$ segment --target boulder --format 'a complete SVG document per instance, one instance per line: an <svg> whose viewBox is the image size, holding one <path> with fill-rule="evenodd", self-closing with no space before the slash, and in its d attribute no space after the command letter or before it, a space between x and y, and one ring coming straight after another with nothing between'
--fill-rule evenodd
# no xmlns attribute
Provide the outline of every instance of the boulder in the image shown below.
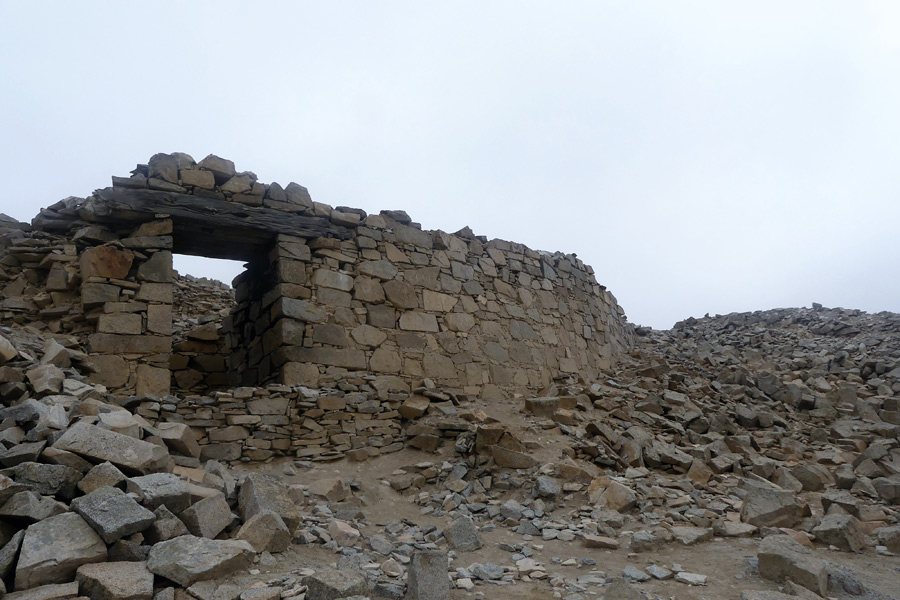
<svg viewBox="0 0 900 600"><path fill-rule="evenodd" d="M799 521L803 513L803 507L798 501L795 492L744 480L746 492L741 510L741 521L757 526L782 527L791 527Z"/></svg>
<svg viewBox="0 0 900 600"><path fill-rule="evenodd" d="M197 536L209 538L214 538L233 522L234 517L224 495L218 491L214 495L200 500L182 512L180 517L191 533Z"/></svg>
<svg viewBox="0 0 900 600"><path fill-rule="evenodd" d="M240 540L215 540L187 535L155 544L150 552L147 567L151 572L186 587L198 581L218 578L248 566L254 553L253 548L248 542Z"/></svg>
<svg viewBox="0 0 900 600"><path fill-rule="evenodd" d="M40 521L49 517L68 512L68 507L63 503L28 490L13 495L0 509L0 516L32 522Z"/></svg>
<svg viewBox="0 0 900 600"><path fill-rule="evenodd" d="M814 555L812 551L785 535L771 535L763 540L758 551L759 571L762 578L780 582L790 580L822 596L827 593L828 576L825 562Z"/></svg>
<svg viewBox="0 0 900 600"><path fill-rule="evenodd" d="M37 493L48 496L57 496L63 499L70 499L74 497L77 484L83 475L72 468L62 465L55 465L32 462L25 462L5 471L19 483L27 486Z"/></svg>
<svg viewBox="0 0 900 600"><path fill-rule="evenodd" d="M145 539L152 544L190 534L185 524L164 505L160 505L154 512L155 520L153 523L144 533Z"/></svg>
<svg viewBox="0 0 900 600"><path fill-rule="evenodd" d="M155 520L155 514L139 504L129 495L117 488L111 487L101 487L84 496L72 501L72 509L80 515L98 533L105 543L110 544L121 538L147 529Z"/></svg>
<svg viewBox="0 0 900 600"><path fill-rule="evenodd" d="M126 476L114 465L108 461L92 467L83 478L79 482L77 486L83 493L88 494L97 489L103 487L108 487L125 488Z"/></svg>
<svg viewBox="0 0 900 600"><path fill-rule="evenodd" d="M177 514L188 508L190 504L190 492L186 483L173 474L169 473L152 473L152 474L131 478L126 481L126 491L136 494L143 505L152 510L164 505L174 513Z"/></svg>
<svg viewBox="0 0 900 600"><path fill-rule="evenodd" d="M94 600L149 600L153 597L154 585L154 575L147 568L146 562L110 562L106 563L86 564L78 568L76 577L81 595Z"/></svg>
<svg viewBox="0 0 900 600"><path fill-rule="evenodd" d="M291 499L287 488L277 476L264 474L250 474L245 477L241 485L239 495L239 504L242 518L245 522L251 517L262 510L271 510L280 516L289 529L294 532L302 520L299 510Z"/></svg>
<svg viewBox="0 0 900 600"><path fill-rule="evenodd" d="M471 518L463 516L454 519L448 527L444 531L444 535L448 542L451 548L460 552L471 552L480 549L484 544L482 537Z"/></svg>
<svg viewBox="0 0 900 600"><path fill-rule="evenodd" d="M334 600L365 595L367 590L366 580L363 574L356 570L349 569L341 570L324 570L302 578L301 583L307 586L307 590L305 600Z"/></svg>
<svg viewBox="0 0 900 600"><path fill-rule="evenodd" d="M81 422L71 427L53 444L54 448L71 452L94 462L110 462L127 473L143 474L166 470L170 458L167 450L163 447L125 435L119 434L97 426Z"/></svg>
<svg viewBox="0 0 900 600"><path fill-rule="evenodd" d="M4 596L4 600L8 599L17 600L67 600L79 597L79 588L78 583L73 581L68 583L58 584L49 584L35 587L25 590L7 594Z"/></svg>
<svg viewBox="0 0 900 600"><path fill-rule="evenodd" d="M350 489L341 478L323 478L309 484L309 491L312 495L323 497L330 502L340 502L346 500L350 494Z"/></svg>
<svg viewBox="0 0 900 600"><path fill-rule="evenodd" d="M812 529L812 534L816 536L816 540L849 552L857 552L867 546L869 541L857 518L849 514L833 513L825 516L817 527Z"/></svg>
<svg viewBox="0 0 900 600"><path fill-rule="evenodd" d="M448 555L445 551L435 550L417 550L412 555L409 567L407 591L406 597L410 600L445 600L449 598L449 585L447 573L448 569Z"/></svg>
<svg viewBox="0 0 900 600"><path fill-rule="evenodd" d="M100 537L82 517L75 513L70 512L51 517L31 525L26 529L15 573L15 590L22 590L50 583L64 583L72 580L78 567L84 564L106 561L107 555L107 547Z"/></svg>
<svg viewBox="0 0 900 600"><path fill-rule="evenodd" d="M271 510L262 510L250 518L237 532L235 539L248 541L258 553L266 551L274 553L285 551L289 546L292 537L291 533L279 515Z"/></svg>

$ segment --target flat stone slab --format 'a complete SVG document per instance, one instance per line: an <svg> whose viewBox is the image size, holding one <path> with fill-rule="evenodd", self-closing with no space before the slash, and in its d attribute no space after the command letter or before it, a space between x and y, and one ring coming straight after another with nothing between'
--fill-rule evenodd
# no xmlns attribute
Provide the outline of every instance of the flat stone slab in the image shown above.
<svg viewBox="0 0 900 600"><path fill-rule="evenodd" d="M213 540L189 535L185 535L174 539L158 543L152 548L147 565L148 569L155 574L168 579L184 587L190 586L198 581L214 579L248 567L254 552L253 548L247 541L225 540Z"/></svg>
<svg viewBox="0 0 900 600"><path fill-rule="evenodd" d="M107 557L106 545L100 537L82 517L75 513L69 512L49 518L31 525L26 529L15 574L15 590L22 590L50 583L64 583L72 580L78 567L84 564L105 561Z"/></svg>
<svg viewBox="0 0 900 600"><path fill-rule="evenodd" d="M126 481L126 491L137 494L141 503L150 510L154 510L163 505L177 515L190 506L190 492L186 483L173 474L169 473L154 473L147 475L131 478Z"/></svg>
<svg viewBox="0 0 900 600"><path fill-rule="evenodd" d="M71 452L94 462L110 462L127 473L146 474L164 470L170 458L166 448L125 435L120 434L86 423L77 423L66 431L53 445L54 448Z"/></svg>
<svg viewBox="0 0 900 600"><path fill-rule="evenodd" d="M333 600L366 594L367 590L366 580L363 574L358 571L350 569L342 570L324 570L303 578L301 582L308 587L305 600Z"/></svg>
<svg viewBox="0 0 900 600"><path fill-rule="evenodd" d="M77 582L72 582L61 584L51 584L35 587L28 590L20 591L4 595L4 600L10 599L15 600L66 600L78 597L79 593L79 587Z"/></svg>
<svg viewBox="0 0 900 600"><path fill-rule="evenodd" d="M146 562L108 562L83 565L77 569L76 577L81 595L86 596L93 600L150 600L153 596L154 574L147 569Z"/></svg>
<svg viewBox="0 0 900 600"><path fill-rule="evenodd" d="M154 522L156 517L153 512L140 505L130 496L117 488L107 486L99 488L87 495L73 500L72 509L88 522L107 544L111 544L121 538L144 530Z"/></svg>

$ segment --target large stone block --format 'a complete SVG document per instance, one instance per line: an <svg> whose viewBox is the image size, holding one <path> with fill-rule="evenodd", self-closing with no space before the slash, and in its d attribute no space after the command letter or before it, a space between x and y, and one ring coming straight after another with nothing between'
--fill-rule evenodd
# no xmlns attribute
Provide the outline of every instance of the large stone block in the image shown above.
<svg viewBox="0 0 900 600"><path fill-rule="evenodd" d="M69 582L74 578L76 571L80 565L105 561L107 557L106 545L100 537L82 517L75 513L64 513L33 524L26 529L15 574L15 590L24 590L40 585Z"/></svg>
<svg viewBox="0 0 900 600"><path fill-rule="evenodd" d="M313 575L304 577L300 582L307 586L306 600L335 600L357 596L362 596L366 594L367 588L365 576L357 570L349 569L331 570L318 571Z"/></svg>
<svg viewBox="0 0 900 600"><path fill-rule="evenodd" d="M126 483L126 491L136 494L141 504L153 511L160 506L165 506L175 514L180 513L190 505L190 491L186 483L171 473L152 473L147 475L129 478Z"/></svg>
<svg viewBox="0 0 900 600"><path fill-rule="evenodd" d="M168 452L163 447L104 429L100 427L81 422L69 428L52 446L57 449L71 452L94 462L110 462L128 473L149 473L164 470L170 459Z"/></svg>
<svg viewBox="0 0 900 600"><path fill-rule="evenodd" d="M281 297L273 304L272 315L273 320L285 317L308 323L315 323L324 322L327 317L327 312L325 308L307 300Z"/></svg>
<svg viewBox="0 0 900 600"><path fill-rule="evenodd" d="M129 495L114 487L101 487L82 497L75 499L72 503L72 508L98 533L105 543L110 544L121 538L144 530L154 522L156 516L149 510L141 506Z"/></svg>
<svg viewBox="0 0 900 600"><path fill-rule="evenodd" d="M773 535L764 539L758 551L759 569L760 574L763 578L780 582L790 580L822 596L826 596L828 580L827 570L825 562L814 555L812 551L785 535Z"/></svg>
<svg viewBox="0 0 900 600"><path fill-rule="evenodd" d="M242 517L245 522L254 515L264 510L270 510L279 515L290 530L294 531L301 522L302 518L298 509L292 500L286 487L277 476L262 474L249 474L242 482L239 494L239 504Z"/></svg>
<svg viewBox="0 0 900 600"><path fill-rule="evenodd" d="M366 370L366 365L365 351L358 349L334 348L317 347L313 348L292 347L287 349L287 356L290 361L311 363L341 367L354 370Z"/></svg>
<svg viewBox="0 0 900 600"><path fill-rule="evenodd" d="M363 261L358 265L357 269L360 274L380 279L385 281L393 279L397 274L399 270L390 261L384 260Z"/></svg>
<svg viewBox="0 0 900 600"><path fill-rule="evenodd" d="M418 550L413 553L409 568L407 592L406 598L410 600L445 600L449 598L448 564L448 556L445 551L435 550Z"/></svg>
<svg viewBox="0 0 900 600"><path fill-rule="evenodd" d="M377 279L360 276L356 278L353 293L353 298L362 302L375 304L384 302L385 298L385 294L381 284Z"/></svg>
<svg viewBox="0 0 900 600"><path fill-rule="evenodd" d="M88 282L81 285L81 299L85 309L110 302L115 302L119 300L120 287L109 284Z"/></svg>
<svg viewBox="0 0 900 600"><path fill-rule="evenodd" d="M223 184L235 175L235 165L232 161L210 154L198 163L197 167L201 170L209 171L213 174L216 184Z"/></svg>
<svg viewBox="0 0 900 600"><path fill-rule="evenodd" d="M167 369L160 368L142 364L137 366L136 371L136 395L142 395L163 396L169 393L171 378L171 372Z"/></svg>
<svg viewBox="0 0 900 600"><path fill-rule="evenodd" d="M147 569L146 562L117 562L86 564L79 567L76 573L76 577L81 595L87 597L91 600L149 600L153 597L154 583L154 574Z"/></svg>
<svg viewBox="0 0 900 600"><path fill-rule="evenodd" d="M222 531L232 523L234 517L224 495L220 492L195 503L181 513L181 519L191 533L197 536L213 539Z"/></svg>
<svg viewBox="0 0 900 600"><path fill-rule="evenodd" d="M413 312L406 312L401 315L399 322L400 329L412 331L433 332L439 332L438 324L435 316L429 313Z"/></svg>
<svg viewBox="0 0 900 600"><path fill-rule="evenodd" d="M171 282L173 278L172 259L172 253L167 250L161 250L152 254L148 260L138 266L137 272L138 278L142 281L157 283L164 283Z"/></svg>
<svg viewBox="0 0 900 600"><path fill-rule="evenodd" d="M140 314L130 313L113 313L101 315L98 321L97 331L103 333L134 335L139 335L142 331L142 318Z"/></svg>
<svg viewBox="0 0 900 600"><path fill-rule="evenodd" d="M418 308L419 306L415 288L410 284L406 282L398 280L392 280L382 284L382 288L384 292L386 299L394 306L401 309L409 309Z"/></svg>
<svg viewBox="0 0 900 600"><path fill-rule="evenodd" d="M317 269L313 275L313 284L320 287L331 288L346 292L353 290L354 278L347 274L325 269Z"/></svg>
<svg viewBox="0 0 900 600"><path fill-rule="evenodd" d="M248 566L254 553L253 547L247 541L237 540L214 540L186 535L158 543L151 549L147 565L148 569L155 574L169 579L182 586L187 587L198 581L213 579L227 575Z"/></svg>
<svg viewBox="0 0 900 600"><path fill-rule="evenodd" d="M129 251L120 249L113 246L104 245L85 249L82 253L80 259L81 279L86 280L91 277L100 277L118 279L126 279L134 259L134 254Z"/></svg>
<svg viewBox="0 0 900 600"><path fill-rule="evenodd" d="M121 335L105 333L96 333L89 336L88 342L91 353L102 354L163 354L171 352L172 344L172 338L168 336L140 335Z"/></svg>
<svg viewBox="0 0 900 600"><path fill-rule="evenodd" d="M242 540L249 542L257 552L283 552L288 548L291 540L291 533L287 526L278 514L270 510L261 510L246 521L236 534L235 539Z"/></svg>

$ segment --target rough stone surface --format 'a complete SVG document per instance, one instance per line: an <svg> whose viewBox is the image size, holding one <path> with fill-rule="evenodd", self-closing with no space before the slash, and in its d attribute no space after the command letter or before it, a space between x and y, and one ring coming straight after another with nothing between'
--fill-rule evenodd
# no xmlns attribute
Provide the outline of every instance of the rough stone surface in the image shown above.
<svg viewBox="0 0 900 600"><path fill-rule="evenodd" d="M247 541L223 540L213 540L187 535L161 542L153 546L148 559L147 568L155 574L173 581L182 586L187 587L198 581L217 578L245 568L249 565L254 551L252 546Z"/></svg>
<svg viewBox="0 0 900 600"><path fill-rule="evenodd" d="M146 562L110 562L83 565L77 569L76 578L81 594L93 600L149 600L153 597L154 585L154 575L147 568Z"/></svg>
<svg viewBox="0 0 900 600"><path fill-rule="evenodd" d="M64 583L72 580L78 567L84 564L106 561L107 549L103 541L85 520L76 513L64 513L33 524L26 529L15 573L15 590L22 590L50 583Z"/></svg>
<svg viewBox="0 0 900 600"><path fill-rule="evenodd" d="M142 531L151 525L155 519L154 513L138 504L133 498L117 488L109 487L101 487L80 498L76 498L72 503L72 508L98 533L105 543L111 544L120 538Z"/></svg>

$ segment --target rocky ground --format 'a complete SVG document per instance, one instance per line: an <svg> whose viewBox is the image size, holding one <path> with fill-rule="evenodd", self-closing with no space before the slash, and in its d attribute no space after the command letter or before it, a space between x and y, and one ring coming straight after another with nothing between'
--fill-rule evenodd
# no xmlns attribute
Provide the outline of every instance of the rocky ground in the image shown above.
<svg viewBox="0 0 900 600"><path fill-rule="evenodd" d="M22 324L0 328L0 523L0 575L11 598L52 600L86 595L97 600L181 599L216 600L334 599L343 597L641 599L900 598L900 315L814 307L810 309L784 309L686 320L668 332L639 328L636 348L598 382L561 379L537 395L488 403L438 390L428 381L401 406L406 438L403 449L362 462L275 458L264 463L202 461L192 429L179 423L152 425L130 410L148 400L113 398L87 380L89 365L77 339ZM184 329L210 323L227 308L228 293L219 286L203 306L204 281L182 281Z"/></svg>

